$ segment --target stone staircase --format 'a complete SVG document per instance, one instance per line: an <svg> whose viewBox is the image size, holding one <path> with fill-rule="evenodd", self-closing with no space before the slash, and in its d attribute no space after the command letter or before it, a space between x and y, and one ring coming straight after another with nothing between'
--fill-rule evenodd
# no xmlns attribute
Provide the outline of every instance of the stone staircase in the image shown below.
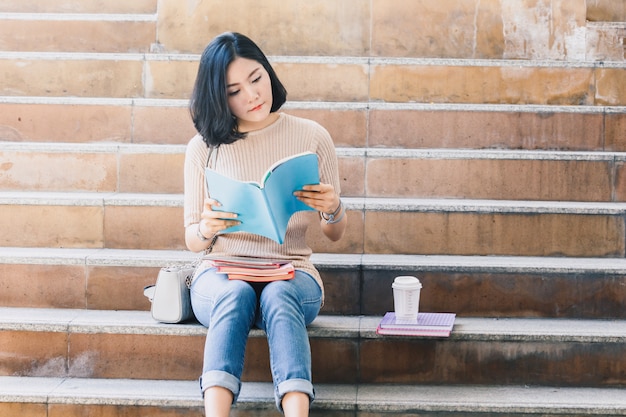
<svg viewBox="0 0 626 417"><path fill-rule="evenodd" d="M164 325L152 321L143 291L162 265L196 258L184 249L182 221L182 168L185 145L194 133L186 107L201 50L215 34L236 29L260 42L290 93L284 111L321 121L336 142L350 226L344 239L331 245L314 231L308 237L327 287L327 304L310 329L317 397L312 416L626 416L626 184L626 62L624 58L626 0L552 0L528 4L522 1L372 0L261 2L179 2L172 0L21 0L0 0L0 179L0 403L0 416L199 416L203 414L198 385L205 331L199 324ZM374 330L383 313L392 309L391 281L401 274L418 275L423 283L421 310L457 312L455 329L448 339L378 337ZM264 334L254 329L248 346L242 395L233 416L275 416Z"/></svg>

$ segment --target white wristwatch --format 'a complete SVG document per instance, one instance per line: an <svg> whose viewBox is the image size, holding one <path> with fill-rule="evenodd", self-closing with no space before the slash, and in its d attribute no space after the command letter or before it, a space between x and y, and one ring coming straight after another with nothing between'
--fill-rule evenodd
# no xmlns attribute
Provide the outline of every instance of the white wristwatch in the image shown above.
<svg viewBox="0 0 626 417"><path fill-rule="evenodd" d="M202 234L200 229L200 225L198 225L197 232L196 234L198 238L202 241L208 241L209 239Z"/></svg>

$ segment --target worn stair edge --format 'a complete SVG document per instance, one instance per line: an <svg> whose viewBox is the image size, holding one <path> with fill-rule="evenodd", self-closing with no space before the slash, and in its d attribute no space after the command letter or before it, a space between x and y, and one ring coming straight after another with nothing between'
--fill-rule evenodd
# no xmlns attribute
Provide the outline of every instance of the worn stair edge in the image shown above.
<svg viewBox="0 0 626 417"><path fill-rule="evenodd" d="M377 413L415 412L502 413L562 415L626 415L626 390L611 388L571 388L508 386L428 386L406 385L352 385L316 384L316 399L312 405L312 410L349 410ZM0 376L0 403L29 403L126 406L173 408L202 407L202 399L196 381L181 381L24 377ZM273 391L271 383L243 382L240 397L235 409L273 409Z"/></svg>
<svg viewBox="0 0 626 417"><path fill-rule="evenodd" d="M569 105L505 104L455 103L406 103L384 102L342 102L320 101L287 101L282 108L286 110L291 109L366 110L402 110L425 111L470 111L524 113L560 113L583 114L600 114L604 113L617 114L626 113L626 106L587 105L573 106ZM0 104L29 104L52 105L119 105L153 107L186 107L190 104L188 99L130 98L90 97L53 97L31 96L0 96Z"/></svg>
<svg viewBox="0 0 626 417"><path fill-rule="evenodd" d="M587 21L586 25L588 29L589 28L601 28L622 29L626 29L626 21Z"/></svg>
<svg viewBox="0 0 626 417"><path fill-rule="evenodd" d="M388 198L354 197L344 197L343 200L348 210L406 212L448 212L518 214L566 214L589 215L626 215L626 202L581 202L559 201L497 200L453 199ZM86 192L42 192L0 191L0 205L29 205L68 206L141 206L164 207L183 207L183 194L174 194L121 193L113 192L108 193Z"/></svg>
<svg viewBox="0 0 626 417"><path fill-rule="evenodd" d="M359 269L376 270L403 270L410 269L416 271L511 273L576 274L598 274L621 275L626 274L626 258L583 258L516 256L482 256L436 255L372 254L348 254L314 253L310 259L318 268L355 270ZM184 250L150 250L95 248L76 248L0 247L0 264L61 265L155 267L173 264L193 262L202 255Z"/></svg>
<svg viewBox="0 0 626 417"><path fill-rule="evenodd" d="M571 61L547 60L533 60L454 58L412 58L376 57L316 56L294 55L269 55L267 59L274 63L289 64L299 63L306 64L340 65L389 66L442 66L465 67L476 67L553 68L575 69L582 68L626 68L626 61L595 61L591 60ZM193 53L138 53L96 52L38 52L0 51L0 59L51 60L110 60L185 61L199 62L201 54Z"/></svg>
<svg viewBox="0 0 626 417"><path fill-rule="evenodd" d="M148 311L125 311L41 308L0 307L0 330L9 331L54 332L89 334L124 334L197 336L206 334L206 328L196 322L173 324L158 323L153 319ZM450 341L478 341L536 342L621 343L626 342L626 320L573 319L525 318L491 318L457 317L450 338L440 339L445 342ZM309 337L314 338L342 338L392 340L398 336L383 336L376 334L376 328L383 316L337 316L321 314L309 327ZM249 337L265 337L261 330L253 329Z"/></svg>
<svg viewBox="0 0 626 417"><path fill-rule="evenodd" d="M523 150L485 149L451 149L429 148L410 149L402 148L368 148L336 147L337 157L354 157L399 159L476 160L527 160L611 162L626 162L626 152L588 151ZM0 151L9 152L54 153L65 153L80 154L85 153L132 154L169 154L184 155L187 145L161 144L101 143L37 142L0 142Z"/></svg>

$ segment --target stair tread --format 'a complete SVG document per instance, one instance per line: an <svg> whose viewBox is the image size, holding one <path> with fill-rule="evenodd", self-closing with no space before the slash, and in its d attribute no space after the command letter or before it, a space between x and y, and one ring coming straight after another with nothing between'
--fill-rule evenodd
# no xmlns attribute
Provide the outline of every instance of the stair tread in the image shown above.
<svg viewBox="0 0 626 417"><path fill-rule="evenodd" d="M316 399L312 409L357 410L373 412L427 411L537 413L553 414L582 413L601 415L626 413L626 391L619 388L571 388L536 386L452 386L364 384L354 385L316 384ZM0 376L0 402L67 404L84 404L172 407L202 407L202 401L197 381L183 381L27 377ZM271 383L244 382L236 409L244 409L254 407L273 408L273 391Z"/></svg>
<svg viewBox="0 0 626 417"><path fill-rule="evenodd" d="M373 148L351 147L336 147L336 152L339 157L358 157L408 159L459 159L520 160L579 161L626 161L626 152L594 151L535 150L505 149L471 149L449 148ZM6 152L57 153L69 153L73 154L88 153L109 153L132 154L143 153L166 154L179 154L184 155L187 146L183 144L158 144L106 143L36 142L0 142L0 150Z"/></svg>
<svg viewBox="0 0 626 417"><path fill-rule="evenodd" d="M268 59L274 63L332 64L373 65L379 66L388 65L428 66L475 67L550 68L626 68L626 61L609 61L581 60L576 61L546 60L487 59L477 58L443 58L421 57L384 57L348 56L297 55L268 55ZM168 52L161 53L111 52L41 52L19 51L0 51L0 59L34 59L38 60L57 59L87 59L116 60L122 58L128 60L154 60L169 61L176 60L197 62L200 58L201 53L190 53Z"/></svg>
<svg viewBox="0 0 626 417"><path fill-rule="evenodd" d="M486 103L460 103L378 102L353 101L349 102L333 101L316 101L290 100L284 104L283 109L328 109L337 110L341 109L364 110L368 109L377 110L411 110L434 111L481 111L485 112L560 113L592 113L596 114L611 113L622 113L626 112L626 106L592 105L579 105L575 106L554 104L534 104ZM27 104L60 105L130 105L154 107L181 107L186 108L189 104L189 100L180 98L157 98L135 97L131 98L117 97L30 96L22 96L0 95L0 104Z"/></svg>
<svg viewBox="0 0 626 417"><path fill-rule="evenodd" d="M626 213L626 202L549 201L539 200L503 200L481 199L431 198L395 197L343 197L344 202L348 209L357 210L396 211L428 212L435 211L457 212L510 213L580 214L619 215ZM126 206L139 205L182 207L183 203L183 194L166 194L107 192L65 192L43 191L0 191L0 204L45 205L77 205L81 206L118 205Z"/></svg>
<svg viewBox="0 0 626 417"><path fill-rule="evenodd" d="M126 311L41 308L0 307L0 329L14 331L67 332L93 334L97 333L171 335L195 336L206 334L206 329L197 322L177 324L165 324L154 321L148 311ZM626 341L626 320L545 318L503 318L457 317L449 340L532 341L603 343L622 343ZM381 319L381 316L338 316L321 314L309 327L310 337L329 338L352 338L383 339L388 337L376 335L376 328ZM264 337L262 331L253 328L250 337Z"/></svg>
<svg viewBox="0 0 626 417"><path fill-rule="evenodd" d="M314 253L310 259L319 267L328 267L348 269L363 267L374 269L404 268L409 267L416 271L485 271L494 273L498 272L584 273L626 274L626 258L585 258L518 256L483 256L437 255L373 254L350 254ZM0 264L43 264L66 265L108 265L136 267L160 267L171 263L192 262L201 255L185 250L165 250L64 248L14 247L0 247Z"/></svg>

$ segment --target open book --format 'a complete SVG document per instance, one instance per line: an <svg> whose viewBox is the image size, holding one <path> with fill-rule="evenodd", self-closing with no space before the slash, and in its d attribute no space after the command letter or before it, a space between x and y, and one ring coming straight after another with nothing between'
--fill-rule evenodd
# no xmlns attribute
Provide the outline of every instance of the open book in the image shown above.
<svg viewBox="0 0 626 417"><path fill-rule="evenodd" d="M210 196L222 204L213 209L217 211L232 212L239 214L237 219L241 224L229 228L221 233L227 233L239 231L249 232L272 239L282 245L284 241L288 223L294 213L305 210L315 210L300 201L293 195L294 191L301 190L304 185L319 184L319 171L317 154L307 152L289 157L278 161L269 168L260 183L240 181L223 175L210 168L206 168L206 180Z"/></svg>

